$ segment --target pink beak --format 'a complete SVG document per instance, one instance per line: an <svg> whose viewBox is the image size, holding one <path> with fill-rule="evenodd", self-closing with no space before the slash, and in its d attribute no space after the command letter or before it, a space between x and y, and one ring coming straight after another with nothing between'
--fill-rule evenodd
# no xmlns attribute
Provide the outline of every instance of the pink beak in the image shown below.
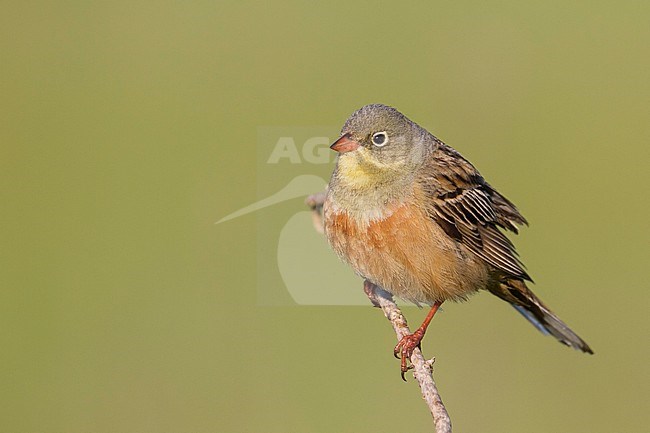
<svg viewBox="0 0 650 433"><path fill-rule="evenodd" d="M331 149L340 153L344 153L348 152L353 151L359 148L360 144L356 141L352 139L349 133L345 134L335 141L330 147Z"/></svg>

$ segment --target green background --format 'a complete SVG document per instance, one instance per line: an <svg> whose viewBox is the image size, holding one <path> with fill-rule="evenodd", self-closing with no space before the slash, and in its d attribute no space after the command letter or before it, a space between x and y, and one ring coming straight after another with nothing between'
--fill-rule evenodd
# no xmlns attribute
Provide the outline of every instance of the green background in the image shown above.
<svg viewBox="0 0 650 433"><path fill-rule="evenodd" d="M259 290L284 291L278 275L260 284L256 266L277 260L273 246L287 220L305 208L301 197L216 226L216 220L283 187L292 176L260 177L258 129L263 126L340 126L353 110L373 101L392 104L462 152L491 183L516 203L532 224L517 239L518 248L536 282L535 291L595 348L595 356L582 355L541 336L508 306L484 293L468 303L449 305L435 321L423 345L426 356L437 355L435 376L457 432L644 432L649 428L648 266L650 238L647 221L650 144L650 3L646 1L509 1L425 2L396 5L370 2L4 2L0 16L0 369L0 429L4 432L335 432L431 431L431 421L414 382L403 384L391 352L395 337L378 309L356 306L261 305ZM350 291L361 291L361 284L346 267L313 260L313 279L350 282ZM332 165L301 165L300 170L326 178ZM409 306L404 312L415 324L425 312ZM332 256L321 239L313 257Z"/></svg>

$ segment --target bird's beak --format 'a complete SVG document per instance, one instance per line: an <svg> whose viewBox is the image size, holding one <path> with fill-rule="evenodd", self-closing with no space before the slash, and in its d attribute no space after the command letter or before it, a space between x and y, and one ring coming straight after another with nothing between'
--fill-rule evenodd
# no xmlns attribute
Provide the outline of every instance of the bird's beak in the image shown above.
<svg viewBox="0 0 650 433"><path fill-rule="evenodd" d="M330 147L331 149L340 153L344 153L356 150L360 146L359 142L352 139L350 133L345 134L335 141Z"/></svg>

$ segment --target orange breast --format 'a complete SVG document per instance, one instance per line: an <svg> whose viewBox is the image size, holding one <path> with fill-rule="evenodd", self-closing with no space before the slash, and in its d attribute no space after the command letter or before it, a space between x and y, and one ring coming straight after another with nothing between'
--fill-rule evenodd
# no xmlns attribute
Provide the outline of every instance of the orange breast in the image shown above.
<svg viewBox="0 0 650 433"><path fill-rule="evenodd" d="M486 287L488 279L488 270L484 263L464 247L447 236L437 224L429 218L423 210L413 204L405 203L394 209L390 216L366 224L356 220L345 210L333 211L325 207L325 229L329 243L341 258L352 266L358 274L401 298L415 302L431 303L451 299L463 299L473 292Z"/></svg>

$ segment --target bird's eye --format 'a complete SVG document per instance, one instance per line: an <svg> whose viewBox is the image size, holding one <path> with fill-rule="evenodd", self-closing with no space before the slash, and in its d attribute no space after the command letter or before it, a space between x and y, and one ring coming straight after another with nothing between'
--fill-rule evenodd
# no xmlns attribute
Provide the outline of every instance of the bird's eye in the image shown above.
<svg viewBox="0 0 650 433"><path fill-rule="evenodd" d="M385 146L388 142L388 138L386 132L382 131L383 132L378 132L373 134L372 137L372 141L374 145L380 147Z"/></svg>

